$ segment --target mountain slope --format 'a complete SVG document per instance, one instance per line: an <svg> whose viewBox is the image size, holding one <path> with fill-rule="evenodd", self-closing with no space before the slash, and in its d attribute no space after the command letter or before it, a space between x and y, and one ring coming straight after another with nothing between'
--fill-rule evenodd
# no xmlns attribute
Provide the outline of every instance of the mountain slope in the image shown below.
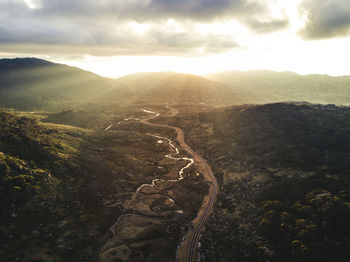
<svg viewBox="0 0 350 262"><path fill-rule="evenodd" d="M238 93L246 103L264 103L282 101L306 101L314 103L329 103L346 105L350 105L350 76L337 77L333 77L326 75L308 75L304 76L289 72L257 71L237 72L239 71L230 71L228 72L222 72L206 76L212 80L217 81L230 86Z"/></svg>
<svg viewBox="0 0 350 262"><path fill-rule="evenodd" d="M138 96L138 102L144 102L161 103L168 102L183 103L181 102L199 103L203 103L219 105L227 105L240 103L241 101L236 92L233 91L231 87L197 76L193 75L168 72L162 72L160 73L143 73L135 74L120 78L119 81L121 81L128 85L131 90Z"/></svg>
<svg viewBox="0 0 350 262"><path fill-rule="evenodd" d="M22 110L41 109L61 109L70 106L99 99L109 99L109 93L113 91L113 99L118 101L129 95L128 89L123 87L119 82L103 78L92 73L73 67L65 65L53 63L44 60L33 58L18 58L14 59L4 59L0 60L0 106L17 108Z"/></svg>
<svg viewBox="0 0 350 262"><path fill-rule="evenodd" d="M350 107L339 107L332 105L317 105L306 103L277 103L262 105L246 105L221 108L201 113L180 115L175 119L169 120L169 124L180 126L186 134L186 141L209 162L220 185L220 191L218 195L215 208L201 239L202 247L201 252L207 261L242 261L251 262L278 261L295 262L318 261L322 262L335 261L347 261L350 231L349 221L350 217L350 179L349 174L350 138L349 133Z"/></svg>

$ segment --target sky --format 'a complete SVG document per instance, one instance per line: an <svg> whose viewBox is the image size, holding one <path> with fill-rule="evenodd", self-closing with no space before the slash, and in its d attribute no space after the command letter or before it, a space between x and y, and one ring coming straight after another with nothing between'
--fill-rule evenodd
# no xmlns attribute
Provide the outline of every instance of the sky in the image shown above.
<svg viewBox="0 0 350 262"><path fill-rule="evenodd" d="M316 73L334 75L350 75L350 0L97 0L0 0L0 58L21 57L37 57L82 68L107 77L115 77L138 72L174 71L204 75L220 71L262 69L281 71L291 71L302 74Z"/></svg>

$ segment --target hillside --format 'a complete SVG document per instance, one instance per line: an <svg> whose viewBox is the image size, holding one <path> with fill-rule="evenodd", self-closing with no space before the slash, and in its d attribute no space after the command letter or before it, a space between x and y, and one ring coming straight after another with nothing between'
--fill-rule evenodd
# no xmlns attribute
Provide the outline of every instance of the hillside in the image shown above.
<svg viewBox="0 0 350 262"><path fill-rule="evenodd" d="M65 235L58 227L66 218L77 214L77 210L82 210L83 203L80 199L81 188L79 184L79 165L76 157L82 138L86 136L86 130L70 128L62 129L45 127L32 118L24 117L0 111L0 167L1 207L1 225L0 230L1 244L4 248L0 252L4 260L15 260L20 257L24 261L41 260L46 261L52 245L58 247L57 240ZM71 226L75 222L68 222Z"/></svg>
<svg viewBox="0 0 350 262"><path fill-rule="evenodd" d="M350 139L349 135L350 121L350 108L330 105L317 105L305 103L277 103L264 105L249 105L229 107L196 114L188 113L168 120L170 124L177 125L185 130L187 142L209 161L220 184L220 191L214 212L202 238L202 254L206 261L244 261L248 262L277 261L299 262L314 261L327 262L332 260L343 262L348 260L348 253L350 230L348 222L350 218L350 180L349 173Z"/></svg>
<svg viewBox="0 0 350 262"><path fill-rule="evenodd" d="M105 101L106 100L121 101L130 95L129 90L119 82L103 78L92 73L73 67L65 65L53 63L44 60L33 58L18 58L14 59L0 59L0 106L5 107L12 107L22 110L45 109L53 110L62 109L84 103L99 100Z"/></svg>
<svg viewBox="0 0 350 262"><path fill-rule="evenodd" d="M139 106L114 106L101 109L93 108L89 111L81 111L69 110L58 113L6 112L0 110L0 203L2 207L0 218L0 255L3 261L156 261L174 261L178 242L187 230L186 226L196 213L207 190L207 184L197 172L197 167L192 167L183 173L184 178L177 183L163 181L150 191L136 192L140 186L158 177L171 180L177 178L179 170L184 166L186 162L164 157L171 149L168 143L159 143L157 138L147 135L153 133L174 139L175 134L170 130L146 126L134 118L149 117L149 113L141 112ZM153 111L161 107L147 107ZM162 113L169 110L162 106ZM128 215L122 221L123 215Z"/></svg>
<svg viewBox="0 0 350 262"><path fill-rule="evenodd" d="M305 101L315 103L346 105L350 104L350 76L332 77L324 75L311 75L303 76L289 72L280 73L269 71L225 72L209 75L205 78L193 75L169 72L153 73L138 73L111 80L80 69L35 58L18 58L14 59L0 59L0 107L10 107L22 110L44 109L53 111L71 109L90 102L103 104L109 102L124 103L202 103L210 105L229 105L249 103L265 103L283 101Z"/></svg>
<svg viewBox="0 0 350 262"><path fill-rule="evenodd" d="M237 93L227 86L198 76L193 75L168 72L164 72L160 73L142 73L130 75L117 79L120 81L126 83L137 97L136 101L140 102L155 103L166 103L170 102L177 103L184 103L188 102L193 103L202 103L216 105L228 105L241 103L241 100Z"/></svg>
<svg viewBox="0 0 350 262"><path fill-rule="evenodd" d="M334 104L343 105L350 105L350 76L337 77L333 77L325 75L307 75L305 76L290 72L256 71L239 72L237 71L228 71L205 76L212 80L220 82L229 86L242 97L245 103L266 103L284 101L306 101L312 103Z"/></svg>

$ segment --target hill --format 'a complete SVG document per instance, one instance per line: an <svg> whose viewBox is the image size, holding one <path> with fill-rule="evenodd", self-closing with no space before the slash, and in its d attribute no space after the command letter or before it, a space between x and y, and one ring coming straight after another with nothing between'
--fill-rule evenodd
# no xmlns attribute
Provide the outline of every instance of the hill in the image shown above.
<svg viewBox="0 0 350 262"><path fill-rule="evenodd" d="M113 106L109 109L82 111L68 110L58 113L8 112L0 111L0 203L2 208L0 212L0 256L2 261L121 261L174 261L178 243L185 232L186 226L196 213L207 190L207 183L197 173L194 167L183 173L184 177L178 184L171 181L157 185L157 193L137 192L139 187L158 177L166 179L175 179L185 162L163 157L169 153L169 143L159 143L157 138L147 134L154 133L174 139L174 133L168 130L147 126L133 119L150 116L140 110L139 106ZM148 107L151 111L161 107L165 111L169 110L163 106ZM178 214L177 210L182 210L183 214Z"/></svg>
<svg viewBox="0 0 350 262"><path fill-rule="evenodd" d="M48 61L34 58L18 58L14 59L0 59L0 106L5 107L13 107L22 110L45 109L53 110L62 109L84 103L99 100L106 100L121 101L130 95L129 90L119 82L101 77L89 72L73 67L61 64L52 63Z"/></svg>
<svg viewBox="0 0 350 262"><path fill-rule="evenodd" d="M347 261L350 231L348 221L350 217L350 180L349 173L350 139L349 134L350 108L331 105L318 105L306 103L277 103L262 105L247 105L222 108L195 114L190 113L180 115L175 119L169 120L169 124L181 126L185 130L187 142L204 156L211 165L220 185L220 191L215 208L201 240L202 246L202 253L206 261L286 261L290 262L303 261Z"/></svg>
<svg viewBox="0 0 350 262"><path fill-rule="evenodd" d="M289 72L278 73L273 71L223 72L210 75L205 78L193 75L169 72L153 73L139 73L130 75L114 80L101 77L90 72L66 65L53 63L45 60L33 58L0 59L0 107L11 107L23 110L43 109L54 111L71 109L90 102L103 104L108 102L125 103L197 103L204 103L210 105L228 105L250 103L264 103L284 101L305 101L316 103L346 105L350 104L350 76L338 77L332 77L325 75L310 75L304 76Z"/></svg>
<svg viewBox="0 0 350 262"><path fill-rule="evenodd" d="M220 82L229 86L242 97L245 103L267 103L285 101L306 101L312 103L350 105L350 76L337 77L333 77L326 75L307 75L305 76L290 72L256 71L239 72L237 71L230 71L228 72L222 72L205 76L212 80Z"/></svg>
<svg viewBox="0 0 350 262"><path fill-rule="evenodd" d="M136 101L140 102L155 103L166 103L170 102L177 103L184 103L188 102L193 103L201 103L217 105L230 105L240 103L241 101L240 97L228 86L194 75L169 72L162 72L160 73L142 73L130 75L123 77L117 80L125 83L137 97Z"/></svg>

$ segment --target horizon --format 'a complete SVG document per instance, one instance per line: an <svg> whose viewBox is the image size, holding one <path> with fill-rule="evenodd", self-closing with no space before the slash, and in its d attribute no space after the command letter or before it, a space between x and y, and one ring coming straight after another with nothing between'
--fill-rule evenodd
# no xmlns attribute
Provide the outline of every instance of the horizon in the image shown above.
<svg viewBox="0 0 350 262"><path fill-rule="evenodd" d="M241 72L264 71L280 73L294 73L302 76L315 75L324 75L332 77L344 77L350 75L350 71L346 74L334 74L323 72L313 72L311 71L307 73L293 71L291 70L277 70L265 68L238 69L230 69L218 71L212 70L214 71L210 71L203 73L197 73L194 71L192 72L188 70L176 70L169 68L169 70L163 70L157 71L159 70L149 71L131 71L127 73L123 74L113 73L112 74L108 73L104 73L98 70L98 65L96 69L87 65L82 64L74 62L66 62L68 63L57 62L59 63L79 68L86 71L91 72L105 78L116 79L130 75L134 74L143 73L158 73L167 72L187 74L199 76L204 77L208 75L220 73L231 72Z"/></svg>
<svg viewBox="0 0 350 262"><path fill-rule="evenodd" d="M5 59L39 59L54 63L73 67L92 73L104 78L113 79L117 79L125 77L130 75L148 73L165 73L167 72L179 74L184 74L197 76L204 77L217 74L224 73L236 72L240 73L257 72L262 72L285 73L289 73L296 74L301 76L318 75L322 75L332 77L345 77L350 76L350 74L333 75L325 73L310 73L304 74L292 71L284 70L280 71L261 68L252 69L244 70L235 69L231 70L215 71L209 73L203 74L194 73L183 71L166 70L160 71L137 71L120 75L115 77L102 74L97 71L99 70L89 70L88 68L84 68L84 66L75 65L74 63L70 63L58 62L38 57L0 57L0 60Z"/></svg>
<svg viewBox="0 0 350 262"><path fill-rule="evenodd" d="M225 71L269 70L280 72L288 71L303 75L312 74L326 74L332 76L350 75L348 46L350 46L350 19L342 19L350 16L350 10L345 0L326 1L321 4L315 0L299 0L295 1L269 0L182 1L174 3L165 0L133 1L108 0L104 2L55 0L48 2L41 0L0 0L0 57L9 58L30 56L78 67L105 77L116 78L137 72L155 72L170 71L203 75Z"/></svg>

